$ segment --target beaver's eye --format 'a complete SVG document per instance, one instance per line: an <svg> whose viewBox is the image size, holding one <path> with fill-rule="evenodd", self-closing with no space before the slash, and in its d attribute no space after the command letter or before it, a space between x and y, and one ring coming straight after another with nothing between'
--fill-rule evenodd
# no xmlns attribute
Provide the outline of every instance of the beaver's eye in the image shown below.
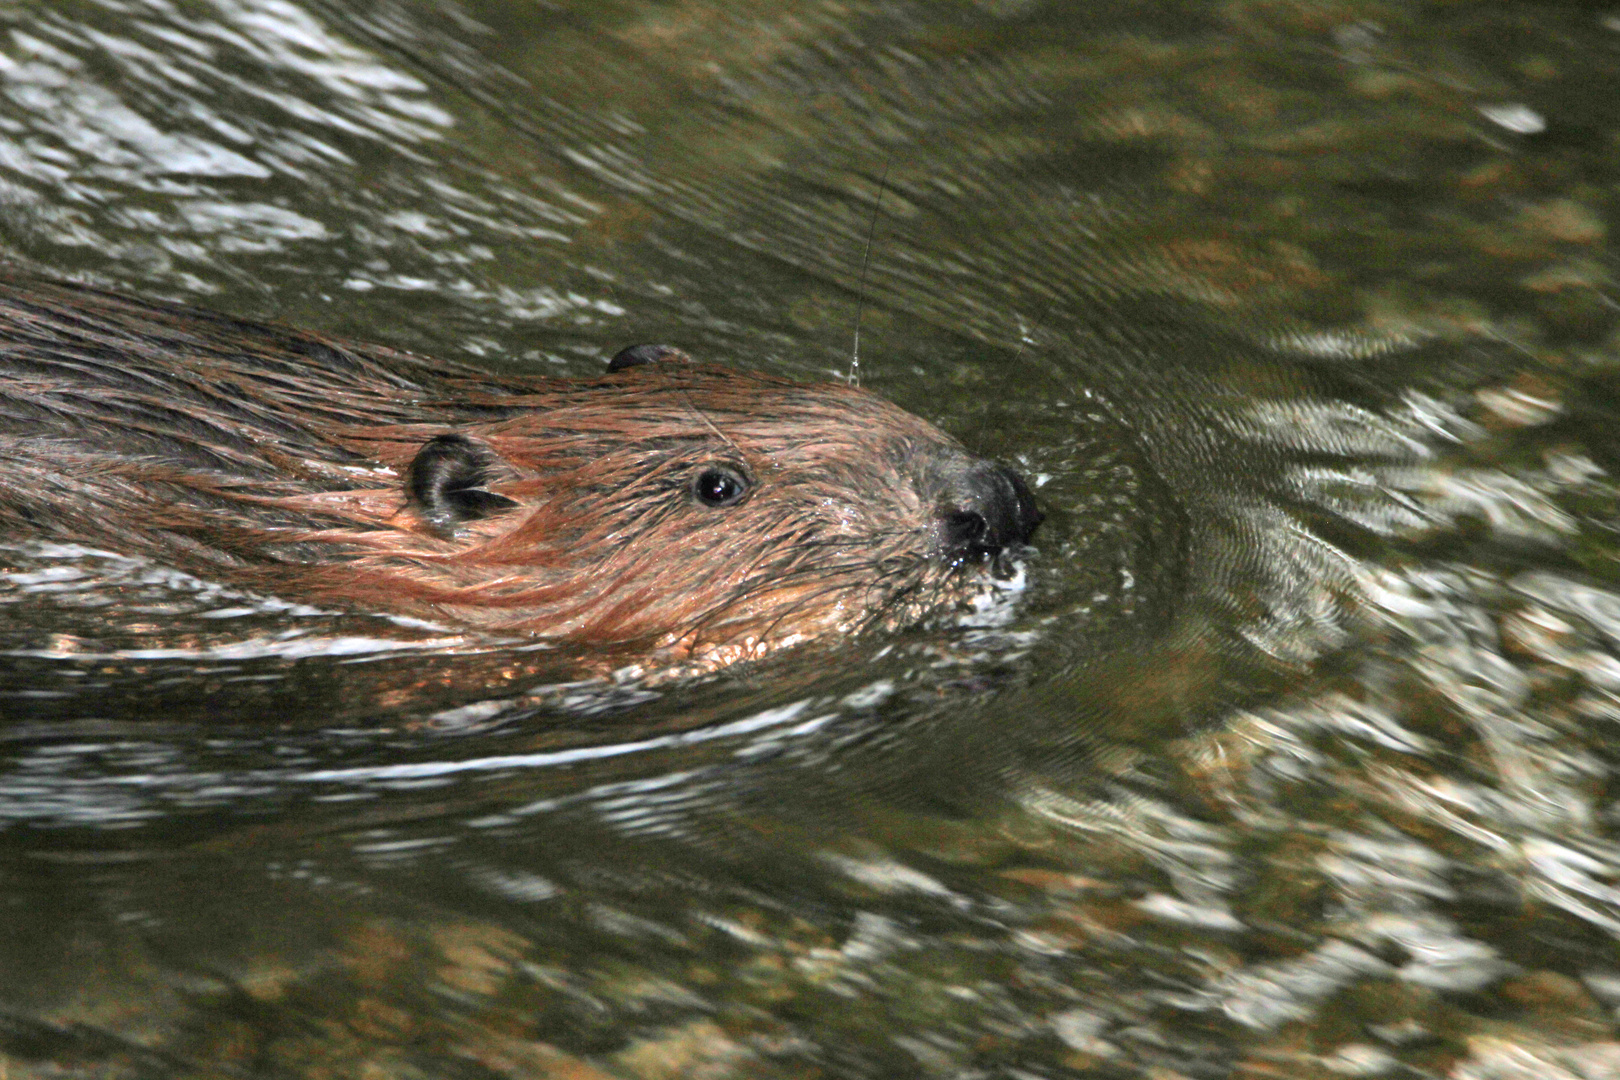
<svg viewBox="0 0 1620 1080"><path fill-rule="evenodd" d="M716 465L709 465L700 470L694 479L693 492L697 499L705 505L713 507L726 507L738 504L749 492L748 480L738 472L728 467Z"/></svg>

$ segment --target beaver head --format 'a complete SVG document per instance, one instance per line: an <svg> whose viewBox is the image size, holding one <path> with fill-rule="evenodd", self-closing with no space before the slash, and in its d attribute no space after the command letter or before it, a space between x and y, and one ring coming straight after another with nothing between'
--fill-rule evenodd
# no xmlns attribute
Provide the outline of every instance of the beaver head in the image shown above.
<svg viewBox="0 0 1620 1080"><path fill-rule="evenodd" d="M490 409L497 418L453 427L413 424L351 430L344 442L404 476L393 524L325 578L327 592L431 608L469 624L587 642L651 641L705 663L723 663L828 633L907 625L982 590L985 574L1005 574L1004 551L1027 542L1042 518L1026 485L1013 471L974 456L937 428L864 390L837 383L810 385L771 376L693 364L672 348L641 346L620 353L604 376L580 380L534 380L456 402Z"/></svg>

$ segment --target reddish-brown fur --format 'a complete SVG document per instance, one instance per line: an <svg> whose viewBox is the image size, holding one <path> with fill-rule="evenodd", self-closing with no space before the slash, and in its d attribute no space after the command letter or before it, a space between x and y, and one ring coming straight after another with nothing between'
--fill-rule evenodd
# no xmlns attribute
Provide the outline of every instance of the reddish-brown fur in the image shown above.
<svg viewBox="0 0 1620 1080"><path fill-rule="evenodd" d="M588 643L638 641L704 662L724 662L818 635L913 622L974 590L1001 545L970 559L951 537L950 515L974 499L963 485L988 468L931 425L862 390L670 361L584 379L505 377L183 308L154 305L72 286L0 280L0 525L7 534L44 535L93 543L282 594ZM431 527L402 482L424 442L451 432L493 452L487 490L518 506L447 529ZM693 494L693 476L718 465L749 478L749 495L735 506L706 506Z"/></svg>

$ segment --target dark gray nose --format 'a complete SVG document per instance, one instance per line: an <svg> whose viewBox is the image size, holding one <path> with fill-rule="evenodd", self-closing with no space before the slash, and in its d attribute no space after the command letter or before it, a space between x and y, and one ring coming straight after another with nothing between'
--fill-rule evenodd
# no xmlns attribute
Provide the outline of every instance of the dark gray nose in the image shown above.
<svg viewBox="0 0 1620 1080"><path fill-rule="evenodd" d="M1032 492L1020 476L1005 467L989 462L975 462L953 486L951 505L943 512L943 535L947 554L954 558L992 558L1009 546L1027 543L1045 516L1036 506Z"/></svg>

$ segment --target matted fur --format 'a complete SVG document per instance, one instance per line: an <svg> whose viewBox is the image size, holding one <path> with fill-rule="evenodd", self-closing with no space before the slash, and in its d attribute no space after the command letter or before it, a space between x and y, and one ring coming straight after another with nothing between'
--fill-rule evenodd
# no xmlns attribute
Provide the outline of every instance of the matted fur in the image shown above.
<svg viewBox="0 0 1620 1080"><path fill-rule="evenodd" d="M639 642L720 663L826 633L903 625L955 602L981 582L982 566L952 555L942 518L957 505L964 477L985 465L929 424L860 389L812 384L670 361L582 380L501 376L188 309L150 304L74 286L0 280L0 528L87 542L289 595L590 643ZM402 479L424 442L449 432L478 440L497 458L488 489L517 502L517 508L462 524L451 536L427 526L405 497ZM750 479L749 494L735 506L707 507L692 493L695 476L718 464Z"/></svg>

